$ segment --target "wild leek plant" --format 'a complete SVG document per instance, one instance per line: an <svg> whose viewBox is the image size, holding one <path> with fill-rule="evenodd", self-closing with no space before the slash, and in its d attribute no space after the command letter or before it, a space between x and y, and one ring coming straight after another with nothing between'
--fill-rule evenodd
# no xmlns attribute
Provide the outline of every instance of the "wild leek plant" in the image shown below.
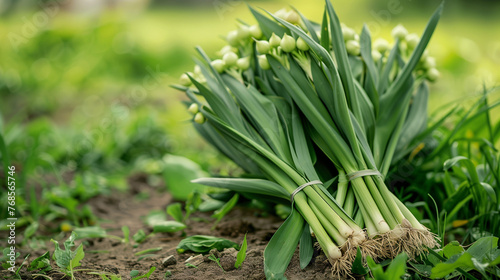
<svg viewBox="0 0 500 280"><path fill-rule="evenodd" d="M198 47L203 60L197 60L194 72L181 75L181 86L175 87L184 91L191 100L189 110L193 115L194 125L203 137L248 173L260 178L201 178L195 182L261 197L275 197L282 201L291 201L298 213L293 211L270 241L264 254L265 272L268 278L278 278L283 275L299 242L300 246L301 267L306 267L312 257L311 232L331 263L335 274L349 274L358 246L364 256L375 258L392 258L403 250L413 258L429 247L437 246L434 237L388 189L384 180L394 159L399 159L412 150L410 143L426 126L428 88L424 80L435 80L438 76L434 61L424 51L437 24L442 6L432 16L421 38L400 26L394 28L395 45L390 49L388 42L381 39L375 41L373 47L368 29L364 27L360 35L353 30L341 24L330 2L326 0L326 6L321 24L314 23L295 11L265 15L250 9L259 25L240 25L238 30L229 33L227 39L229 45L223 48L218 59L212 60Z"/></svg>

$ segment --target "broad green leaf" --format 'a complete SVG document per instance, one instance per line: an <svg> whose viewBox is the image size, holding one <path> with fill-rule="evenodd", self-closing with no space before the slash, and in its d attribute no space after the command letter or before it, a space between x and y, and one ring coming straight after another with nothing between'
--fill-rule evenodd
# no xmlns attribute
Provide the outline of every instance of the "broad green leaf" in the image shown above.
<svg viewBox="0 0 500 280"><path fill-rule="evenodd" d="M173 203L169 205L168 205L166 210L167 214L171 216L174 220L178 222L182 222L183 220L182 207L180 203Z"/></svg>
<svg viewBox="0 0 500 280"><path fill-rule="evenodd" d="M366 256L366 260L371 273L375 280L390 280L388 279L387 279L385 274L384 273L382 265L375 263L375 262L370 256Z"/></svg>
<svg viewBox="0 0 500 280"><path fill-rule="evenodd" d="M482 262L490 262L494 260L498 255L500 251L497 246L499 237L489 236L488 237L484 237L473 243L466 251L472 255L476 259Z"/></svg>
<svg viewBox="0 0 500 280"><path fill-rule="evenodd" d="M385 279L390 280L400 280L405 273L406 269L406 265L407 257L406 253L402 253L392 260L392 261L385 272L387 278Z"/></svg>
<svg viewBox="0 0 500 280"><path fill-rule="evenodd" d="M191 180L202 177L206 177L207 175L201 168L199 165L188 159L183 157L171 155L168 155L163 158L165 164L163 176L168 189L175 199L186 200L192 191L197 190L202 192L205 188L200 185L191 183Z"/></svg>
<svg viewBox="0 0 500 280"><path fill-rule="evenodd" d="M418 263L409 262L409 263L418 273L423 275L424 276L428 277L431 275L431 271L433 267L432 265L416 264Z"/></svg>
<svg viewBox="0 0 500 280"><path fill-rule="evenodd" d="M224 201L208 198L199 205L198 211L203 212L214 211L222 207L225 203Z"/></svg>
<svg viewBox="0 0 500 280"><path fill-rule="evenodd" d="M143 229L139 229L132 237L133 240L137 243L142 243L147 237Z"/></svg>
<svg viewBox="0 0 500 280"><path fill-rule="evenodd" d="M444 277L456 270L458 268L473 268L472 255L466 252L460 255L455 255L447 261L442 263L437 264L431 271L432 273L430 278L435 279L439 279Z"/></svg>
<svg viewBox="0 0 500 280"><path fill-rule="evenodd" d="M185 204L185 213L184 220L187 220L192 213L198 210L199 207L202 202L201 196L199 192L196 190L189 194Z"/></svg>
<svg viewBox="0 0 500 280"><path fill-rule="evenodd" d="M235 194L230 200L219 209L215 211L212 217L217 219L216 223L220 221L237 203L239 198L239 194Z"/></svg>
<svg viewBox="0 0 500 280"><path fill-rule="evenodd" d="M152 225L153 227L153 232L157 233L158 232L176 232L182 230L186 228L186 225L180 222L174 221L157 221Z"/></svg>
<svg viewBox="0 0 500 280"><path fill-rule="evenodd" d="M464 248L456 241L452 241L445 246L441 252L445 255L443 256L449 259L450 258L454 255L460 254L464 252Z"/></svg>
<svg viewBox="0 0 500 280"><path fill-rule="evenodd" d="M50 261L50 254L47 250L47 252L32 261L29 265L27 269L29 271L39 270L42 272L46 272L52 270L52 267Z"/></svg>
<svg viewBox="0 0 500 280"><path fill-rule="evenodd" d="M300 239L299 252L300 268L303 269L309 265L313 256L314 251L311 234L309 226L306 222L304 226Z"/></svg>
<svg viewBox="0 0 500 280"><path fill-rule="evenodd" d="M28 239L37 232L39 225L40 224L36 221L33 222L27 226L25 230L24 229L24 234L23 238Z"/></svg>
<svg viewBox="0 0 500 280"><path fill-rule="evenodd" d="M244 261L246 257L247 243L246 235L245 233L244 239L241 246L239 252L238 250L236 261L234 266L236 267L234 268L239 268Z"/></svg>
<svg viewBox="0 0 500 280"><path fill-rule="evenodd" d="M144 223L149 226L152 226L157 223L160 222L166 221L166 214L164 211L160 210L153 210L149 212L144 219Z"/></svg>
<svg viewBox="0 0 500 280"><path fill-rule="evenodd" d="M363 263L363 257L359 248L358 246L356 257L352 265L352 267L351 272L358 275L366 275L369 271L369 269L364 266Z"/></svg>
<svg viewBox="0 0 500 280"><path fill-rule="evenodd" d="M59 247L59 245L58 241L51 239L55 246L55 249L52 257L56 262L56 263L60 268L65 270L66 272L70 267L70 265L74 256L77 254L77 250L71 252L71 248L75 246L74 242L76 238L76 233L72 232L69 238L63 243L64 249L64 250Z"/></svg>
<svg viewBox="0 0 500 280"><path fill-rule="evenodd" d="M239 249L238 244L227 239L210 236L200 235L191 236L184 238L186 239L181 240L177 247L177 253L183 253L187 251L191 251L197 253L206 253L213 249L217 249L218 251L222 251L226 248L232 248Z"/></svg>
<svg viewBox="0 0 500 280"><path fill-rule="evenodd" d="M88 238L103 238L107 237L107 232L102 228L98 226L93 226L89 227L85 227L75 228L73 230L77 236L76 240Z"/></svg>
<svg viewBox="0 0 500 280"><path fill-rule="evenodd" d="M273 236L266 247L264 254L264 271L267 279L285 279L284 274L296 248L303 230L304 220L301 215L292 210L291 214L280 227Z"/></svg>
<svg viewBox="0 0 500 280"><path fill-rule="evenodd" d="M73 252L71 254L70 269L72 270L77 267L81 265L80 261L84 258L85 255L83 249L83 244L80 244L77 249Z"/></svg>

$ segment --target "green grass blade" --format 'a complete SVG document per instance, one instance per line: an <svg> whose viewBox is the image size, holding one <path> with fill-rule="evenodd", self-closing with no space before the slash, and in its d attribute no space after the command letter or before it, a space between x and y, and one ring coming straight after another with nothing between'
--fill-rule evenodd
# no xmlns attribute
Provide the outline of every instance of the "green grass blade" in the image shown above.
<svg viewBox="0 0 500 280"><path fill-rule="evenodd" d="M412 139L411 143L410 143L404 151L400 151L396 153L395 154L393 158L393 162L396 162L402 159L404 156L413 151L418 144L422 143L423 140L443 125L446 120L457 112L459 107L457 105L446 113L445 115L440 118L431 126L426 129L416 137ZM432 159L429 156L428 159Z"/></svg>
<svg viewBox="0 0 500 280"><path fill-rule="evenodd" d="M399 46L400 42L398 38L395 43L388 56L387 61L383 67L382 73L380 77L379 82L377 86L377 91L379 95L379 96L383 96L385 94L390 81L390 75L397 57L400 55Z"/></svg>
<svg viewBox="0 0 500 280"><path fill-rule="evenodd" d="M280 37L284 37L283 36L286 31L286 29L281 26L274 21L265 16L249 6L249 8L251 12L252 13L259 24L260 28L262 32L266 38L270 38L272 35L274 33Z"/></svg>
<svg viewBox="0 0 500 280"><path fill-rule="evenodd" d="M10 159L6 144L3 136L1 130L0 133L0 152L2 157L4 174L5 178L9 177L8 176L9 169L10 163Z"/></svg>
<svg viewBox="0 0 500 280"><path fill-rule="evenodd" d="M233 93L241 107L265 140L278 156L286 162L290 164L291 160L290 150L288 147L288 142L284 133L277 110L273 103L259 92L252 86L246 87L230 75L222 75L226 85Z"/></svg>
<svg viewBox="0 0 500 280"><path fill-rule="evenodd" d="M194 78L190 77L193 84L205 98L213 111L222 119L232 125L242 130L243 125L241 123L240 118L240 114L234 115L237 109L237 107L234 101L227 98L220 97L222 96L214 92L197 81ZM205 67L200 66L203 72ZM211 79L208 76L207 81Z"/></svg>
<svg viewBox="0 0 500 280"><path fill-rule="evenodd" d="M425 131L427 123L427 107L429 94L429 90L428 86L424 83L422 83L417 91L415 95L412 99L411 105L403 127L401 132L401 136L397 144L394 154L393 159L403 157L399 154L406 150L410 143L419 135Z"/></svg>
<svg viewBox="0 0 500 280"><path fill-rule="evenodd" d="M400 95L404 86L410 78L422 55L429 42L432 35L437 25L443 9L444 3L443 1L440 6L436 10L429 21L425 29L420 41L413 52L410 58L404 67L395 80L389 87L386 94L381 99L386 99L388 98L393 99L395 95Z"/></svg>
<svg viewBox="0 0 500 280"><path fill-rule="evenodd" d="M295 80L286 69L284 69L280 62L270 55L268 58L269 62L274 72L283 83L289 94L291 95L295 102L317 131L321 131L323 137L330 147L336 147L336 157L344 164L352 166L357 166L348 146L342 138L340 134L334 129L331 118L330 119L328 113L319 99L315 98L315 95L309 94L305 94Z"/></svg>
<svg viewBox="0 0 500 280"><path fill-rule="evenodd" d="M200 124L194 123L193 125L200 135L224 155L228 158L232 160L239 166L244 169L247 173L254 174L258 174L260 173L259 169L252 161L247 159L246 155L244 154L236 147L226 138L221 136L210 123Z"/></svg>
<svg viewBox="0 0 500 280"><path fill-rule="evenodd" d="M202 184L208 186L232 190L238 192L244 192L251 193L260 194L278 197L283 198L288 200L290 198L290 194L285 191L281 186L273 182L267 180L259 179L233 178L201 178L191 181L194 183Z"/></svg>
<svg viewBox="0 0 500 280"><path fill-rule="evenodd" d="M323 15L323 16L320 34L321 34L320 43L322 47L326 50L330 50L330 38L328 26L328 20L326 8Z"/></svg>
<svg viewBox="0 0 500 280"><path fill-rule="evenodd" d="M296 249L298 243L303 232L304 220L301 215L293 211L290 215L275 233L269 242L264 252L264 271L267 279L286 279L284 274Z"/></svg>
<svg viewBox="0 0 500 280"><path fill-rule="evenodd" d="M248 137L242 134L225 123L208 110L205 108L200 108L206 118L213 124L223 133L236 141L243 146L247 147L262 155L265 159L266 158L274 164L297 182L301 182L304 180L297 173L294 168L287 164L266 148L260 145ZM247 155L251 158L253 156Z"/></svg>
<svg viewBox="0 0 500 280"><path fill-rule="evenodd" d="M245 259L246 258L247 242L246 234L245 233L244 239L240 248L237 255L237 259L234 266L235 268L239 268L241 266Z"/></svg>
<svg viewBox="0 0 500 280"><path fill-rule="evenodd" d="M315 41L320 44L320 40L317 35L316 32L317 29L313 26L318 26L318 24L317 23L313 23L302 14L297 9L293 8L300 16L302 20L310 34L310 37Z"/></svg>
<svg viewBox="0 0 500 280"><path fill-rule="evenodd" d="M330 28L332 44L338 66L338 70L350 109L352 110L354 115L360 123L361 127L365 127L362 121L362 112L359 103L354 84L354 79L349 61L348 55L346 49L340 22L330 1L326 0L326 5L330 21Z"/></svg>
<svg viewBox="0 0 500 280"><path fill-rule="evenodd" d="M379 74L376 66L372 57L371 41L371 37L368 29L366 25L364 25L360 36L360 52L364 62L366 66L366 81L365 90L369 97L373 105L375 115L379 114L378 113L379 107L379 97L375 87L378 83L379 79Z"/></svg>
<svg viewBox="0 0 500 280"><path fill-rule="evenodd" d="M317 174L312 161L311 150L307 141L302 124L302 121L298 112L294 107L292 114L292 137L290 145L294 147L295 157L295 166L300 170L304 172L309 181L320 180Z"/></svg>

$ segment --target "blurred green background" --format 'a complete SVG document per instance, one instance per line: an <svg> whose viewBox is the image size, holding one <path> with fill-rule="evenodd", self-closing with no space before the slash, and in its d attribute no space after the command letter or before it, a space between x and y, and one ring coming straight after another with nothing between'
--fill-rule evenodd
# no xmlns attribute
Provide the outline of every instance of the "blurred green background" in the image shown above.
<svg viewBox="0 0 500 280"><path fill-rule="evenodd" d="M1 125L14 160L21 163L30 158L30 154L44 155L31 163L33 171L52 162L62 164L67 170L104 168L111 169L119 166L120 162L107 162L109 158L119 158L123 163L146 156L158 157L165 153L181 154L201 164L203 168L212 172L230 172L231 166L219 160L216 152L206 145L194 131L189 123L190 117L182 103L183 95L168 86L177 82L179 75L193 69L192 57L196 55L194 47L200 44L210 56L225 45L224 36L237 27L237 18L246 21L252 19L246 3L273 12L292 5L309 18L320 22L324 1L277 1L201 0L179 1L116 0L101 1L93 0L26 1L0 0L0 95ZM500 60L500 6L497 1L447 1L441 21L429 47L429 53L436 58L441 77L431 88L430 112L437 110L446 103L458 100L466 105L469 97L478 96L483 85L490 87L498 84ZM392 42L390 31L396 25L401 23L411 32L420 33L439 1L388 0L384 1L353 0L349 1L334 1L334 6L344 23L360 32L363 23L367 23L374 37L382 37ZM146 161L138 164L154 170L154 163ZM30 151L28 147L36 147L37 151Z"/></svg>

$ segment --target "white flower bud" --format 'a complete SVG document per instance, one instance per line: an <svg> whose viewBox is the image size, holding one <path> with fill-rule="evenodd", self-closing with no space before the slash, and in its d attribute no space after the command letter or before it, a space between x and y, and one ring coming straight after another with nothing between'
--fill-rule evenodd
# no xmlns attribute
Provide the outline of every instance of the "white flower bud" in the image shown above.
<svg viewBox="0 0 500 280"><path fill-rule="evenodd" d="M298 49L304 51L306 51L310 49L310 48L306 41L304 40L300 37L299 37L296 44Z"/></svg>
<svg viewBox="0 0 500 280"><path fill-rule="evenodd" d="M274 13L274 17L275 16L279 18L284 19L287 17L288 13L286 10L287 9L282 9L278 10L278 11Z"/></svg>
<svg viewBox="0 0 500 280"><path fill-rule="evenodd" d="M426 74L427 74L427 79L432 82L436 81L440 76L440 72L435 68L432 68L428 70Z"/></svg>
<svg viewBox="0 0 500 280"><path fill-rule="evenodd" d="M269 42L264 40L261 40L256 42L256 47L257 51L261 54L265 54L269 53L271 47Z"/></svg>
<svg viewBox="0 0 500 280"><path fill-rule="evenodd" d="M179 83L182 85L187 87L191 85L192 83L189 77L186 73L185 73L181 75L179 79Z"/></svg>
<svg viewBox="0 0 500 280"><path fill-rule="evenodd" d="M387 51L390 47L388 41L384 39L380 38L379 38L375 40L373 45L374 49L381 53L383 53Z"/></svg>
<svg viewBox="0 0 500 280"><path fill-rule="evenodd" d="M226 66L224 61L219 59L218 59L211 62L212 67L219 73L225 72L224 71Z"/></svg>
<svg viewBox="0 0 500 280"><path fill-rule="evenodd" d="M374 62L378 62L382 57L381 53L380 52L376 50L372 50L372 57L374 61Z"/></svg>
<svg viewBox="0 0 500 280"><path fill-rule="evenodd" d="M420 40L419 36L417 34L413 33L411 34L407 34L409 35L405 36L405 40L407 41L407 45L410 49L414 49L418 44Z"/></svg>
<svg viewBox="0 0 500 280"><path fill-rule="evenodd" d="M194 68L194 75L197 76L201 76L202 74L201 69L199 65L195 65Z"/></svg>
<svg viewBox="0 0 500 280"><path fill-rule="evenodd" d="M260 39L262 36L263 35L261 30L259 26L260 25L253 25L249 27L249 31L252 37L258 39Z"/></svg>
<svg viewBox="0 0 500 280"><path fill-rule="evenodd" d="M274 33L273 33L270 39L269 38L269 43L272 48L274 48L279 46L281 42L281 38L279 36Z"/></svg>
<svg viewBox="0 0 500 280"><path fill-rule="evenodd" d="M300 19L299 15L295 11L291 10L293 11L288 12L285 18L285 20L292 24L298 24Z"/></svg>
<svg viewBox="0 0 500 280"><path fill-rule="evenodd" d="M230 46L231 46L235 47L239 45L238 31L234 30L232 31L230 31L227 36L226 39Z"/></svg>
<svg viewBox="0 0 500 280"><path fill-rule="evenodd" d="M250 34L249 27L244 25L241 25L237 32L237 35L238 39L243 40L244 40L250 37Z"/></svg>
<svg viewBox="0 0 500 280"><path fill-rule="evenodd" d="M423 67L426 69L428 69L435 68L436 66L436 62L434 57L432 57L428 56L428 58L427 56L423 63Z"/></svg>
<svg viewBox="0 0 500 280"><path fill-rule="evenodd" d="M225 63L227 66L231 66L235 65L238 59L238 55L233 52L229 52L225 54L224 54L223 58L222 58Z"/></svg>
<svg viewBox="0 0 500 280"><path fill-rule="evenodd" d="M236 63L237 67L241 69L242 70L247 70L250 66L250 58L248 57L245 57L238 59Z"/></svg>
<svg viewBox="0 0 500 280"><path fill-rule="evenodd" d="M267 70L270 69L270 65L268 61L266 56L264 55L259 55L258 57L258 61L259 65L263 70Z"/></svg>
<svg viewBox="0 0 500 280"><path fill-rule="evenodd" d="M346 42L346 48L348 53L356 56L360 54L360 45L358 41L352 40L350 40Z"/></svg>
<svg viewBox="0 0 500 280"><path fill-rule="evenodd" d="M197 103L193 103L189 106L188 110L190 113L194 115L198 113L199 111L199 107Z"/></svg>
<svg viewBox="0 0 500 280"><path fill-rule="evenodd" d="M296 47L295 39L291 36L287 34L285 34L282 39L280 45L282 50L286 52L292 52Z"/></svg>
<svg viewBox="0 0 500 280"><path fill-rule="evenodd" d="M196 114L194 118L194 121L199 124L203 124L205 122L205 118L201 112L200 112L196 113Z"/></svg>
<svg viewBox="0 0 500 280"><path fill-rule="evenodd" d="M342 28L342 33L345 41L354 40L356 35L357 35L354 30L348 27L344 26Z"/></svg>
<svg viewBox="0 0 500 280"><path fill-rule="evenodd" d="M229 52L235 52L236 50L235 48L229 45L227 45L223 47L218 53L221 57L225 54Z"/></svg>
<svg viewBox="0 0 500 280"><path fill-rule="evenodd" d="M393 28L391 35L396 39L400 39L401 40L405 38L408 33L408 32L404 26L400 24Z"/></svg>

